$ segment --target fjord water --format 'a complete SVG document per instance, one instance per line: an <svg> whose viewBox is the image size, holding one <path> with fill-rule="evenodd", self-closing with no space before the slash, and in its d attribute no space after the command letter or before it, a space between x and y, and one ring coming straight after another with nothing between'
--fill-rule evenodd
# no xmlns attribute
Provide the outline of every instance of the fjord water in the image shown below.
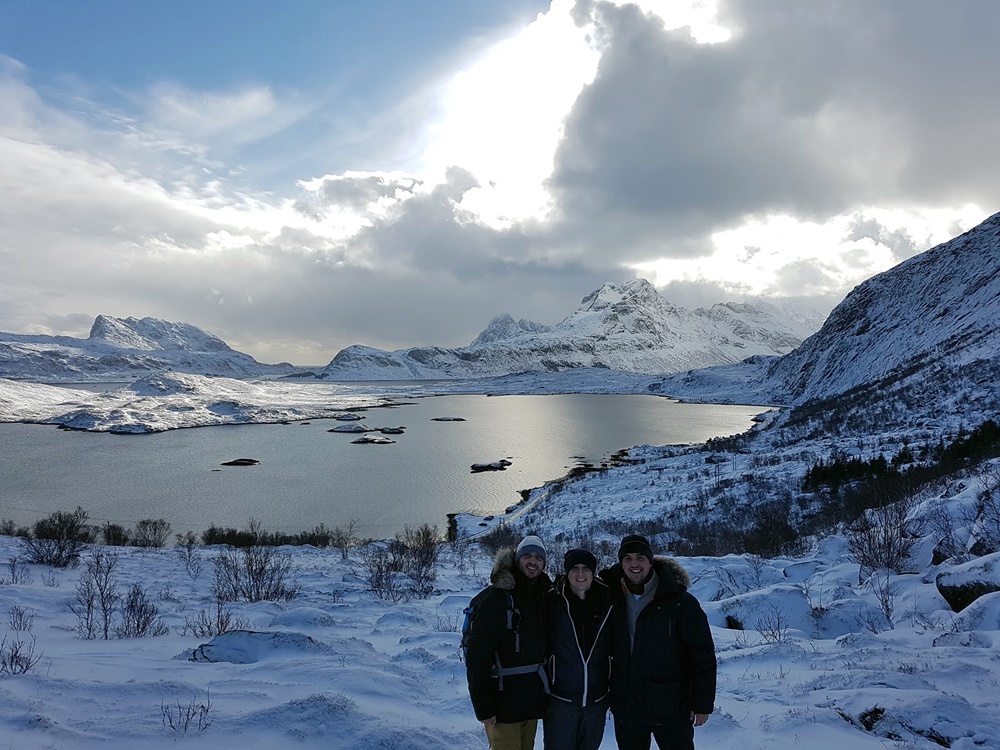
<svg viewBox="0 0 1000 750"><path fill-rule="evenodd" d="M357 435L327 432L343 422L320 420L282 424L204 427L144 435L121 435L63 431L48 425L0 424L0 516L26 526L56 510L87 509L93 523L108 521L128 526L144 518L165 518L175 530L200 532L212 525L242 528L252 516L268 529L290 533L359 519L358 533L366 537L389 538L406 526L427 522L445 527L447 513L470 510L493 514L520 500L519 491L559 478L582 459L598 465L616 451L630 446L697 443L746 430L763 407L680 403L656 396L571 394L490 397L478 395L444 396L414 400L393 408L371 409L361 415L367 427L407 427L392 445L352 445ZM512 461L505 471L471 474L470 465L501 460ZM257 458L259 466L224 467L221 463L238 458ZM466 421L432 421L436 417L461 417Z"/></svg>

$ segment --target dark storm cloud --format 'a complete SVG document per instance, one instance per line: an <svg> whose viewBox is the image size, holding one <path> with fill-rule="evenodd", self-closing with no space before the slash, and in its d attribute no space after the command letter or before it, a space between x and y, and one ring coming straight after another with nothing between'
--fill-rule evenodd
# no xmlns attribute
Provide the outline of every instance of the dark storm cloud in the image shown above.
<svg viewBox="0 0 1000 750"><path fill-rule="evenodd" d="M820 221L865 205L958 205L972 201L990 209L1000 204L1000 188L995 178L1000 162L994 134L1000 130L1000 97L995 95L1000 53L993 34L1000 21L1000 4L987 0L953 3L903 1L800 3L772 0L721 2L720 20L735 35L724 44L697 45L683 29L670 32L634 6L589 5L604 51L595 81L584 90L568 120L551 183L561 214L564 237L600 251L614 241L624 259L638 260L655 253L679 256L707 249L710 232L740 223L747 216L784 212Z"/></svg>

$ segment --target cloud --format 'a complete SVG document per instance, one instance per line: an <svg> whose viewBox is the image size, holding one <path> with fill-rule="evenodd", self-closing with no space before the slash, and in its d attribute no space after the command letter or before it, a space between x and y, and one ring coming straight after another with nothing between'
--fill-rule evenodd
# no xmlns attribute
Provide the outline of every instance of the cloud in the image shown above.
<svg viewBox="0 0 1000 750"><path fill-rule="evenodd" d="M781 213L821 221L868 206L998 204L1000 191L995 180L1000 154L992 142L1000 124L1000 100L985 95L1000 59L990 31L1000 19L1000 6L986 1L955 5L930 2L842 3L826 5L755 2L720 2L720 22L734 32L726 44L697 44L683 28L667 32L659 20L634 6L593 3L591 20L598 28L603 52L595 79L581 95L567 123L550 186L556 197L567 240L584 244L598 254L614 243L628 260L689 255L693 246L705 255L712 251L711 233L738 226L749 217Z"/></svg>

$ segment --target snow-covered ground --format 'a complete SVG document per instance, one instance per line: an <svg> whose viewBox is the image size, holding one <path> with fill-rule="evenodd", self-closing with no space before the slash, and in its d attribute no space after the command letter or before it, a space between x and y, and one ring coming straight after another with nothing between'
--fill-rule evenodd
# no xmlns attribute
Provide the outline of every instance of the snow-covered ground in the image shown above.
<svg viewBox="0 0 1000 750"><path fill-rule="evenodd" d="M148 593L169 633L155 637L85 641L76 635L79 618L69 609L86 568L56 569L33 565L12 569L9 561L23 556L20 541L0 536L0 629L8 645L19 641L39 658L27 675L0 674L0 748L173 747L178 740L221 750L284 747L365 748L474 748L487 746L469 705L459 649L461 610L486 579L492 560L475 545L444 545L433 596L396 604L378 600L365 588L362 550L354 549L345 561L337 550L287 546L299 592L290 602L231 605L232 616L244 620L245 630L214 638L185 634L185 626L212 609L212 560L221 549L195 547L201 571L188 573L179 549L118 549L117 575L121 591L138 582ZM1000 748L1000 718L996 711L1000 677L1000 593L988 595L956 615L937 592L929 538L919 546L913 573L892 577L894 611L891 629L870 584L858 585L858 566L848 556L844 539L833 535L799 558L682 558L712 624L720 665L717 711L696 736L699 749L808 747L818 750L905 748ZM623 502L633 490L606 477L585 477L579 483ZM952 513L974 500L978 488L970 481L954 485L942 502ZM564 506L561 523L549 518L548 531L570 534L583 508ZM185 733L167 726L192 712L196 715ZM199 731L197 709L204 704L210 726ZM727 628L727 616L741 622L744 630ZM615 747L610 724L603 747Z"/></svg>

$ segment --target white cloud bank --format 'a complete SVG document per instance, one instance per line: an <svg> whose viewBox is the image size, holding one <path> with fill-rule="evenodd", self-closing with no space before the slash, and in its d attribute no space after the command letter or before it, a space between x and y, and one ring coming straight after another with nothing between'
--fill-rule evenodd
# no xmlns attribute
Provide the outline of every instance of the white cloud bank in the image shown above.
<svg viewBox="0 0 1000 750"><path fill-rule="evenodd" d="M773 2L619 3L557 0L533 24L476 55L391 113L422 113L418 119L373 118L369 142L387 144L384 159L325 174L323 163L349 163L353 133L336 154L296 149L296 133L310 121L337 122L305 93L249 84L233 91L201 91L167 80L113 108L78 89L38 83L26 67L7 58L0 70L0 198L0 331L84 334L94 314L149 316L192 322L266 361L323 364L350 342L386 347L467 344L494 315L505 312L552 324L599 284L639 274L652 279L679 303L692 305L757 294L814 298L827 305L865 278L974 225L1000 205L994 135L1000 124L1000 100L987 96L1000 56L990 35L1000 10L993 2L795 5ZM294 180L253 181L283 159L296 165L309 155L317 169Z"/></svg>

